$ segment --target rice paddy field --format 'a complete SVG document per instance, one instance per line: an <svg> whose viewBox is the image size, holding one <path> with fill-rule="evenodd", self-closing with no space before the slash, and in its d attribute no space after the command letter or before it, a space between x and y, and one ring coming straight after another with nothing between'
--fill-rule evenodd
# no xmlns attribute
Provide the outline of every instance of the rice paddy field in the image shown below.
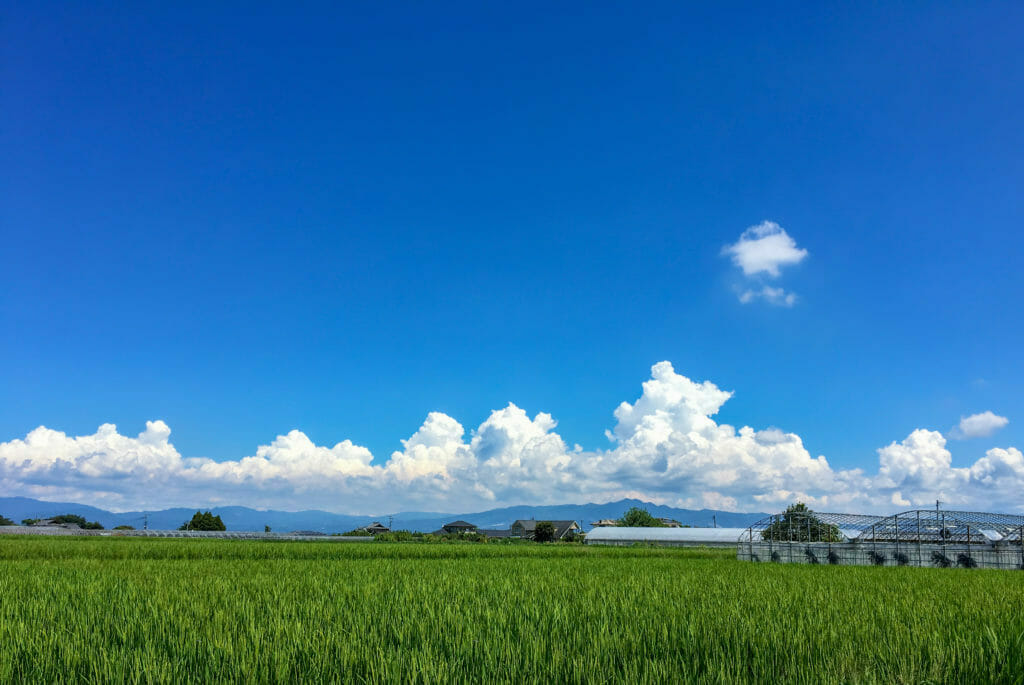
<svg viewBox="0 0 1024 685"><path fill-rule="evenodd" d="M0 682L490 682L937 683L1024 682L1024 573L1009 571L754 564L739 562L730 550L606 548L569 545L277 543L242 541L19 537L0 538Z"/></svg>

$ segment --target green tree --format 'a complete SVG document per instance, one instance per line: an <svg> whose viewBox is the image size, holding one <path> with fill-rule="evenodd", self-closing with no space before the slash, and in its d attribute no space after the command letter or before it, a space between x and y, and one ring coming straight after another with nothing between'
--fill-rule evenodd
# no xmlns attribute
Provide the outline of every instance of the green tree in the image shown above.
<svg viewBox="0 0 1024 685"><path fill-rule="evenodd" d="M54 524L71 524L76 525L85 530L104 530L103 525L98 522L88 522L83 516L71 514L66 514L53 517L51 520Z"/></svg>
<svg viewBox="0 0 1024 685"><path fill-rule="evenodd" d="M113 530L136 530L133 526L124 524L126 525L119 525L114 527Z"/></svg>
<svg viewBox="0 0 1024 685"><path fill-rule="evenodd" d="M51 518L51 521L56 524L72 524L77 525L80 527L84 527L87 523L86 519L82 516L70 514L56 516Z"/></svg>
<svg viewBox="0 0 1024 685"><path fill-rule="evenodd" d="M185 522L178 530L214 531L225 531L226 527L219 516L215 516L209 511L202 513L197 511L194 515L191 521Z"/></svg>
<svg viewBox="0 0 1024 685"><path fill-rule="evenodd" d="M536 525L534 533L534 540L537 542L551 542L554 540L555 532L553 523L549 521L539 521Z"/></svg>
<svg viewBox="0 0 1024 685"><path fill-rule="evenodd" d="M38 523L40 519L34 518L26 518L21 521L22 525L26 526L30 526L36 524L34 523Z"/></svg>
<svg viewBox="0 0 1024 685"><path fill-rule="evenodd" d="M663 523L651 515L647 510L636 507L632 507L617 521L617 525L621 527L666 527Z"/></svg>
<svg viewBox="0 0 1024 685"><path fill-rule="evenodd" d="M271 528L269 525L265 525L265 529L264 531L265 533L269 533L271 532Z"/></svg>
<svg viewBox="0 0 1024 685"><path fill-rule="evenodd" d="M798 503L788 506L784 513L774 518L773 522L762 532L762 539L767 540L809 542L839 542L843 539L838 526L821 521L804 503Z"/></svg>
<svg viewBox="0 0 1024 685"><path fill-rule="evenodd" d="M0 526L12 526L16 525L15 522L1 515L0 516Z"/></svg>

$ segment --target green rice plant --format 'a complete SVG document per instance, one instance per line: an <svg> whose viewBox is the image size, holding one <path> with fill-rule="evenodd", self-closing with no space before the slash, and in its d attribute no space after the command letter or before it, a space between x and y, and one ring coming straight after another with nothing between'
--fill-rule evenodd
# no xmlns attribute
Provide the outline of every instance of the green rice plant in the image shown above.
<svg viewBox="0 0 1024 685"><path fill-rule="evenodd" d="M0 682L177 683L206 682L422 682L606 683L610 682L793 683L1024 682L1024 614L1024 586L1015 572L897 567L755 564L736 561L735 550L536 545L299 542L0 536Z"/></svg>

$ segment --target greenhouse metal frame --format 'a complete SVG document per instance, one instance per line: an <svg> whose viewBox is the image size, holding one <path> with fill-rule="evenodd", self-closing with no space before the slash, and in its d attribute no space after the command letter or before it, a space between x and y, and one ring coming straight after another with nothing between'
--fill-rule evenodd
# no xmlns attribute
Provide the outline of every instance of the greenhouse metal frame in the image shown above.
<svg viewBox="0 0 1024 685"><path fill-rule="evenodd" d="M821 512L791 509L762 519L743 531L738 541L737 558L745 561L813 564L1024 569L1024 515L936 509L913 510L886 516Z"/></svg>

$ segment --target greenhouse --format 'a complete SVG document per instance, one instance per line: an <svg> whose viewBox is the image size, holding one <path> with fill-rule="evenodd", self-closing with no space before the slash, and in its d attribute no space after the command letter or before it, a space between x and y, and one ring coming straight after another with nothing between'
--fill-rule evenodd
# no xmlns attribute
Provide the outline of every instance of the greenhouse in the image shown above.
<svg viewBox="0 0 1024 685"><path fill-rule="evenodd" d="M626 546L636 544L651 544L661 546L698 546L735 547L737 538L747 529L731 528L681 528L643 527L616 527L609 526L593 528L586 536L586 544Z"/></svg>
<svg viewBox="0 0 1024 685"><path fill-rule="evenodd" d="M816 512L797 504L785 512L764 518L742 532L739 537L737 555L740 560L757 562L805 563L814 564L1024 569L1024 516L1014 514L926 509L909 511L887 516Z"/></svg>

